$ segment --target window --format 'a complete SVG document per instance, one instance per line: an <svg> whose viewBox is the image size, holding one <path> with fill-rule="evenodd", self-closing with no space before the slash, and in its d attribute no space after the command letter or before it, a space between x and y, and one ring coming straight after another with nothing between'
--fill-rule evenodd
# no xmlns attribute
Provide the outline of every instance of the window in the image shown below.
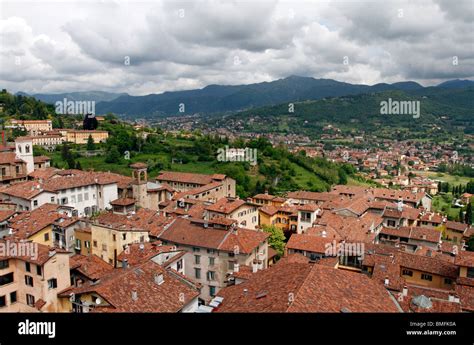
<svg viewBox="0 0 474 345"><path fill-rule="evenodd" d="M474 278L474 268L470 267L468 267L467 270L467 277L470 278Z"/></svg>
<svg viewBox="0 0 474 345"><path fill-rule="evenodd" d="M25 275L25 285L33 287L34 286L33 282L33 278L31 276Z"/></svg>
<svg viewBox="0 0 474 345"><path fill-rule="evenodd" d="M28 305L34 307L35 303L35 299L34 296L30 295L31 294L26 294L26 298L27 302Z"/></svg>
<svg viewBox="0 0 474 345"><path fill-rule="evenodd" d="M97 242L95 239L93 242L94 247L96 247L97 249L98 244L97 246Z"/></svg>
<svg viewBox="0 0 474 345"><path fill-rule="evenodd" d="M235 263L234 261L230 261L229 260L228 265L229 270L234 270Z"/></svg>
<svg viewBox="0 0 474 345"><path fill-rule="evenodd" d="M444 280L444 284L449 285L453 284L452 283L452 280L448 278L445 278Z"/></svg>
<svg viewBox="0 0 474 345"><path fill-rule="evenodd" d="M6 168L2 168L2 176L5 176L6 174Z"/></svg>
<svg viewBox="0 0 474 345"><path fill-rule="evenodd" d="M402 271L402 275L404 275L412 277L413 275L413 271L405 269Z"/></svg>
<svg viewBox="0 0 474 345"><path fill-rule="evenodd" d="M14 279L13 272L2 276L0 276L0 286L8 284L13 282Z"/></svg>
<svg viewBox="0 0 474 345"><path fill-rule="evenodd" d="M195 255L195 264L200 264L200 256L199 255Z"/></svg>
<svg viewBox="0 0 474 345"><path fill-rule="evenodd" d="M125 233L123 234L122 235L122 240L126 240L126 233Z"/></svg>
<svg viewBox="0 0 474 345"><path fill-rule="evenodd" d="M207 253L212 254L216 253L215 252L215 250L213 249L207 249Z"/></svg>
<svg viewBox="0 0 474 345"><path fill-rule="evenodd" d="M310 222L311 220L311 213L307 212L301 212L301 216L300 220L303 222Z"/></svg>
<svg viewBox="0 0 474 345"><path fill-rule="evenodd" d="M200 248L194 247L193 248L193 252L199 252L200 250Z"/></svg>
<svg viewBox="0 0 474 345"><path fill-rule="evenodd" d="M207 274L207 279L210 280L215 280L215 272L213 271L208 271Z"/></svg>
<svg viewBox="0 0 474 345"><path fill-rule="evenodd" d="M177 262L177 271L180 271L181 270L183 266L183 262L182 259L178 261Z"/></svg>
<svg viewBox="0 0 474 345"><path fill-rule="evenodd" d="M102 250L105 251L107 250L107 244L102 244Z"/></svg>
<svg viewBox="0 0 474 345"><path fill-rule="evenodd" d="M85 241L84 243L86 248L90 248L90 241Z"/></svg>
<svg viewBox="0 0 474 345"><path fill-rule="evenodd" d="M76 239L75 248L79 250L81 249L81 241L80 239Z"/></svg>
<svg viewBox="0 0 474 345"><path fill-rule="evenodd" d="M55 278L53 278L48 280L48 287L49 289L53 289L57 288L57 279Z"/></svg>
<svg viewBox="0 0 474 345"><path fill-rule="evenodd" d="M212 266L215 264L215 258L213 257L209 257L209 265Z"/></svg>
<svg viewBox="0 0 474 345"><path fill-rule="evenodd" d="M234 257L236 255L232 252L230 253L228 253L229 258L230 257Z"/></svg>
<svg viewBox="0 0 474 345"><path fill-rule="evenodd" d="M78 194L77 198L78 196L78 202L82 202L83 200L83 195L82 194Z"/></svg>
<svg viewBox="0 0 474 345"><path fill-rule="evenodd" d="M0 308L5 307L6 305L6 296L0 296Z"/></svg>
<svg viewBox="0 0 474 345"><path fill-rule="evenodd" d="M44 241L49 241L49 233L45 233L44 236Z"/></svg>
<svg viewBox="0 0 474 345"><path fill-rule="evenodd" d="M214 286L209 286L209 292L210 296L215 296L216 292L216 287Z"/></svg>
<svg viewBox="0 0 474 345"><path fill-rule="evenodd" d="M395 227L396 225L396 224L395 220L388 220L387 222L387 226L391 227Z"/></svg>
<svg viewBox="0 0 474 345"><path fill-rule="evenodd" d="M202 269L198 268L193 269L195 270L195 277L196 279L200 279L201 277L201 270Z"/></svg>
<svg viewBox="0 0 474 345"><path fill-rule="evenodd" d="M9 267L9 261L7 260L0 260L0 269L4 269Z"/></svg>
<svg viewBox="0 0 474 345"><path fill-rule="evenodd" d="M11 292L10 295L10 304L16 303L17 301L17 292L15 291L13 292Z"/></svg>
<svg viewBox="0 0 474 345"><path fill-rule="evenodd" d="M28 145L26 145L25 148L26 153L30 153L30 146Z"/></svg>
<svg viewBox="0 0 474 345"><path fill-rule="evenodd" d="M42 270L41 266L37 265L36 268L37 275L41 276L42 274Z"/></svg>
<svg viewBox="0 0 474 345"><path fill-rule="evenodd" d="M33 206L38 206L38 200L34 200L33 202Z"/></svg>
<svg viewBox="0 0 474 345"><path fill-rule="evenodd" d="M422 274L421 277L422 280L432 281L432 275L426 274Z"/></svg>
<svg viewBox="0 0 474 345"><path fill-rule="evenodd" d="M20 172L20 167L18 166L14 167L16 168L15 171L16 169L16 174L19 174Z"/></svg>
<svg viewBox="0 0 474 345"><path fill-rule="evenodd" d="M51 197L51 203L54 203L55 201L55 197L53 197L55 196Z"/></svg>
<svg viewBox="0 0 474 345"><path fill-rule="evenodd" d="M87 201L89 200L89 194L88 193L84 193L84 200Z"/></svg>
<svg viewBox="0 0 474 345"><path fill-rule="evenodd" d="M29 262L25 262L25 268L26 272L31 272L31 267Z"/></svg>
<svg viewBox="0 0 474 345"><path fill-rule="evenodd" d="M114 233L113 236L112 235L113 238L114 243L116 240L116 236Z"/></svg>

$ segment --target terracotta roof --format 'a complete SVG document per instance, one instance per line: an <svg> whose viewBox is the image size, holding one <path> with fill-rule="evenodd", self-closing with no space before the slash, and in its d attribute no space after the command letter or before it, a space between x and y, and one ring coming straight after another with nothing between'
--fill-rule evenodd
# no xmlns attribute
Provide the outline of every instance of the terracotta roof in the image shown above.
<svg viewBox="0 0 474 345"><path fill-rule="evenodd" d="M463 223L457 222L448 220L445 224L447 229L463 232L470 227L468 226L470 225Z"/></svg>
<svg viewBox="0 0 474 345"><path fill-rule="evenodd" d="M108 212L100 214L94 221L97 225L101 225L123 231L146 231L153 235L161 231L163 225L167 223L169 219L160 215L157 211L144 208L140 208L136 213L127 215L112 213L114 212Z"/></svg>
<svg viewBox="0 0 474 345"><path fill-rule="evenodd" d="M212 176L208 175L192 173L176 172L166 171L162 171L156 178L156 180L163 181L168 181L184 183L196 184L205 185L210 183L214 181Z"/></svg>
<svg viewBox="0 0 474 345"><path fill-rule="evenodd" d="M225 214L229 214L235 211L236 210L247 203L245 201L241 199L236 199L222 198L215 203L211 205L206 207L207 210L213 212Z"/></svg>
<svg viewBox="0 0 474 345"><path fill-rule="evenodd" d="M398 310L395 304L384 287L362 274L336 269L322 265L285 261L281 261L265 270L256 272L246 281L240 284L224 288L217 295L223 297L222 304L214 311L219 312L341 312L345 311L354 312L397 312Z"/></svg>
<svg viewBox="0 0 474 345"><path fill-rule="evenodd" d="M439 313L454 313L461 312L461 304L456 302L451 302L448 300L450 291L407 284L408 292L407 296L403 296L401 292L395 295L400 306L405 312L432 313L432 312ZM421 306L415 301L421 297L427 299L431 304L429 307Z"/></svg>
<svg viewBox="0 0 474 345"><path fill-rule="evenodd" d="M474 286L464 285L457 284L455 288L456 294L459 296L461 304L463 310L471 312L474 312Z"/></svg>
<svg viewBox="0 0 474 345"><path fill-rule="evenodd" d="M0 222L3 222L7 220L13 216L18 212L14 210L0 210Z"/></svg>
<svg viewBox="0 0 474 345"><path fill-rule="evenodd" d="M254 199L256 199L269 200L269 201L274 199L275 197L276 199L276 196L264 193L260 193L262 194L257 194L252 197Z"/></svg>
<svg viewBox="0 0 474 345"><path fill-rule="evenodd" d="M126 250L119 254L118 259L120 261L127 259L129 265L136 265L144 262L161 253L170 252L175 251L171 245L162 245L161 241L154 241L156 242L136 243L130 244Z"/></svg>
<svg viewBox="0 0 474 345"><path fill-rule="evenodd" d="M474 266L474 252L467 251L461 250L463 251L459 251L459 252L455 259L455 264L459 266L471 267L472 269Z"/></svg>
<svg viewBox="0 0 474 345"><path fill-rule="evenodd" d="M209 226L206 228L201 224L205 224L203 220L196 220L200 223L192 222L187 218L178 218L173 222L158 236L162 240L176 244L213 249L224 251L233 252L237 247L240 253L248 254L254 250L259 245L265 241L270 234L259 231L243 229L238 228L236 231L223 229L219 229Z"/></svg>
<svg viewBox="0 0 474 345"><path fill-rule="evenodd" d="M300 191L297 191L293 192L288 192L286 196L288 198L304 200L309 200L317 202L319 201L323 202L335 199L337 198L337 195L332 194L327 192L318 192Z"/></svg>
<svg viewBox="0 0 474 345"><path fill-rule="evenodd" d="M127 206L135 204L135 199L131 198L119 198L110 202L111 205L122 206Z"/></svg>
<svg viewBox="0 0 474 345"><path fill-rule="evenodd" d="M5 254L9 254L8 251L0 256L0 260L5 259L17 259L23 261L29 262L34 264L42 266L43 265L57 254L63 254L67 255L69 253L67 251L56 248L53 248L45 245L30 241L10 239L0 239L0 243L4 243L5 246L9 246L11 248L14 244L18 251L14 253L12 251L9 255L2 255ZM27 249L29 248L35 248L33 249Z"/></svg>
<svg viewBox="0 0 474 345"><path fill-rule="evenodd" d="M58 212L59 205L55 204L51 204L47 203L32 211L22 212L15 217L9 220L9 226L13 231L12 237L20 239L27 239L38 232L53 224L61 218L70 218Z"/></svg>
<svg viewBox="0 0 474 345"><path fill-rule="evenodd" d="M18 197L29 200L33 198L44 191L52 193L56 193L61 190L91 185L104 185L116 183L119 179L117 174L93 172L87 172L76 175L66 176L60 176L53 178L46 179L42 181L37 180L33 181L29 181L22 183L18 183L7 188L1 191L5 194Z"/></svg>
<svg viewBox="0 0 474 345"><path fill-rule="evenodd" d="M46 168L36 169L28 175L34 179L48 179L57 174L60 170L56 168L52 167L44 167Z"/></svg>
<svg viewBox="0 0 474 345"><path fill-rule="evenodd" d="M312 235L304 234L292 234L286 246L288 249L301 250L311 252L325 254L326 250L328 244L332 244L332 239L327 237L320 237Z"/></svg>
<svg viewBox="0 0 474 345"><path fill-rule="evenodd" d="M15 152L0 152L0 164L11 164L13 165L19 163L25 163L22 159L18 158L17 157Z"/></svg>
<svg viewBox="0 0 474 345"><path fill-rule="evenodd" d="M410 239L421 240L427 242L438 243L441 239L441 232L431 228L427 227L411 227L410 230Z"/></svg>
<svg viewBox="0 0 474 345"><path fill-rule="evenodd" d="M130 164L129 167L131 167L133 169L144 169L148 168L148 165L145 163L139 162L135 162L137 163Z"/></svg>
<svg viewBox="0 0 474 345"><path fill-rule="evenodd" d="M39 163L46 162L51 160L51 158L47 156L35 156L34 159L34 163Z"/></svg>
<svg viewBox="0 0 474 345"><path fill-rule="evenodd" d="M82 286L66 290L61 293L62 296L68 296L71 292L77 295L93 292L103 298L110 305L106 307L94 307L91 312L178 312L187 304L199 295L198 289L194 286L192 282L171 270L167 270L151 260L139 265L124 269L117 269L108 274L101 277L95 284L87 283ZM161 284L155 283L155 277L162 274L163 280ZM137 294L135 299L133 295L134 291Z"/></svg>
<svg viewBox="0 0 474 345"><path fill-rule="evenodd" d="M96 280L109 273L114 270L114 267L95 255L90 255L86 256L77 254L70 257L70 270L76 270L80 273L86 277L91 280Z"/></svg>

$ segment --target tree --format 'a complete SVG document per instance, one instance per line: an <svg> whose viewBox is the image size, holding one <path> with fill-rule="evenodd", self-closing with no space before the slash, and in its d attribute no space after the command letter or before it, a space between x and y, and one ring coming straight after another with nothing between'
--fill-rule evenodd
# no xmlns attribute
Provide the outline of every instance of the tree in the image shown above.
<svg viewBox="0 0 474 345"><path fill-rule="evenodd" d="M116 146L114 146L110 148L110 149L107 153L105 160L106 163L117 163L120 161L121 157L121 156Z"/></svg>
<svg viewBox="0 0 474 345"><path fill-rule="evenodd" d="M80 170L82 170L82 165L81 167L80 161L76 161L75 169Z"/></svg>
<svg viewBox="0 0 474 345"><path fill-rule="evenodd" d="M87 142L87 151L94 151L95 149L95 145L94 141L92 137L92 135L89 135Z"/></svg>
<svg viewBox="0 0 474 345"><path fill-rule="evenodd" d="M64 144L61 149L61 154L62 160L66 162L69 169L74 169L76 166L75 160L73 155L68 144Z"/></svg>
<svg viewBox="0 0 474 345"><path fill-rule="evenodd" d="M467 250L472 251L474 251L474 235L472 235L468 240L466 244L467 246Z"/></svg>
<svg viewBox="0 0 474 345"><path fill-rule="evenodd" d="M279 228L273 225L272 226L268 226L264 225L263 228L264 231L270 233L270 237L268 238L268 242L271 247L276 250L279 256L283 256L284 252L285 244L285 237L282 229Z"/></svg>
<svg viewBox="0 0 474 345"><path fill-rule="evenodd" d="M469 225L473 224L472 223L473 218L472 211L472 205L470 201L467 207L465 215L465 223Z"/></svg>
<svg viewBox="0 0 474 345"><path fill-rule="evenodd" d="M459 210L459 220L462 224L464 222L463 211L463 210L461 207Z"/></svg>

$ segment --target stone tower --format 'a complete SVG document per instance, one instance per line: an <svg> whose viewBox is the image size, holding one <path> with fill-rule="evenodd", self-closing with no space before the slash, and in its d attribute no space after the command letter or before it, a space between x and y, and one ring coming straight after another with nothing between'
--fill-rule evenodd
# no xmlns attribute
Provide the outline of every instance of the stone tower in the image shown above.
<svg viewBox="0 0 474 345"><path fill-rule="evenodd" d="M136 201L137 206L145 208L149 208L149 204L147 190L147 164L138 162L130 165L131 168L133 169L132 176L134 180L132 186L133 197Z"/></svg>

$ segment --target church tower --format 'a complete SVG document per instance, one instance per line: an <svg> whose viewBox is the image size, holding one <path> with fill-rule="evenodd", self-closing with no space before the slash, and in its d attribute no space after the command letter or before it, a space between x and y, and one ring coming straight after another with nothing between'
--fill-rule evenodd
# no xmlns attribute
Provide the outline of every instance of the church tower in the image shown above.
<svg viewBox="0 0 474 345"><path fill-rule="evenodd" d="M33 147L33 143L31 138L29 137L18 137L15 141L15 150L16 156L26 162L27 166L27 172L28 174L34 171L34 164Z"/></svg>
<svg viewBox="0 0 474 345"><path fill-rule="evenodd" d="M132 176L134 180L132 183L133 198L136 200L136 205L145 208L149 208L149 203L147 191L147 164L138 162L130 165L130 167L133 169Z"/></svg>

